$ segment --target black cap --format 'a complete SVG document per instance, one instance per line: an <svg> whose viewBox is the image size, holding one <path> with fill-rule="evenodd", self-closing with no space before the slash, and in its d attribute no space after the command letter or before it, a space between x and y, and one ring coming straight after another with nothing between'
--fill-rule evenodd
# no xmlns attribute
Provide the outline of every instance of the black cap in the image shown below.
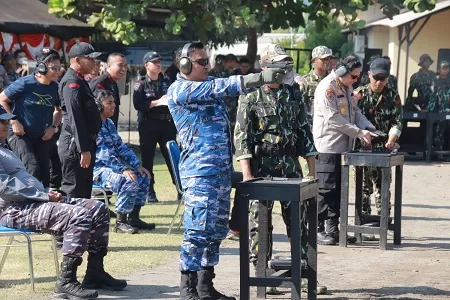
<svg viewBox="0 0 450 300"><path fill-rule="evenodd" d="M88 57L95 58L101 55L103 53L99 52L95 52L95 50L91 44L84 42L80 42L73 45L68 54L69 58L80 57Z"/></svg>
<svg viewBox="0 0 450 300"><path fill-rule="evenodd" d="M389 61L383 58L376 58L371 64L370 66L370 70L373 75L378 75L380 74L385 75L389 75L390 71L390 66Z"/></svg>
<svg viewBox="0 0 450 300"><path fill-rule="evenodd" d="M152 52L149 52L144 55L143 62L145 65L148 62L158 61L161 60L161 56L156 52L154 51L150 51Z"/></svg>
<svg viewBox="0 0 450 300"><path fill-rule="evenodd" d="M43 49L39 51L35 58L38 63L41 62L47 63L49 61L55 59L60 59L60 56L58 52L54 49L46 47L43 48Z"/></svg>
<svg viewBox="0 0 450 300"><path fill-rule="evenodd" d="M16 119L16 116L13 114L8 113L4 112L6 113L1 113L0 116L0 120L5 120Z"/></svg>

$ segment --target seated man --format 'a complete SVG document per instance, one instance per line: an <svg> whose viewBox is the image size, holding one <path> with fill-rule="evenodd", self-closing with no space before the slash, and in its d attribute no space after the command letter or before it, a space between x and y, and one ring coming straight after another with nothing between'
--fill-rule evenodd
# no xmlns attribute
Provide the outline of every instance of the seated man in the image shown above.
<svg viewBox="0 0 450 300"><path fill-rule="evenodd" d="M64 235L62 250L63 259L61 265L61 271L56 283L55 296L66 299L89 299L98 297L98 292L91 289L100 288L114 290L121 290L127 286L126 280L116 280L104 270L103 261L107 253L108 244L109 216L106 206L99 201L87 199L63 197L60 193L46 190L40 181L28 173L20 159L9 148L5 141L10 123L10 119L15 118L13 114L3 113L0 117L0 225L15 228L36 230L55 235ZM82 255L87 250L89 254L86 274L81 285L77 280L77 268L82 262Z"/></svg>
<svg viewBox="0 0 450 300"><path fill-rule="evenodd" d="M94 182L104 188L109 189L117 194L116 203L116 211L117 215L116 220L115 232L133 234L138 232L138 229L146 229L151 230L155 228L155 223L146 223L140 219L140 211L145 202L148 193L150 182L150 175L149 171L141 166L139 160L131 149L128 148L122 141L113 122L109 118L114 115L115 109L114 97L110 91L102 90L96 95L96 102L101 114L102 122L102 126L96 141L97 143L96 159L94 167Z"/></svg>

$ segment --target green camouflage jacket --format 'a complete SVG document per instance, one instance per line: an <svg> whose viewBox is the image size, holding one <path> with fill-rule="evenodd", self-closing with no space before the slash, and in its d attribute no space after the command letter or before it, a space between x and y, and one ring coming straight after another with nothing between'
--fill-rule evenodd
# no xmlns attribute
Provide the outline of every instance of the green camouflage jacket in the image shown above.
<svg viewBox="0 0 450 300"><path fill-rule="evenodd" d="M298 156L312 156L317 154L313 141L309 124L307 120L304 98L297 83L292 86L282 85L276 89L271 89L267 86L262 87L251 93L240 96L236 124L234 134L237 160L253 158L255 146L268 145L281 148L295 147L296 151L295 155L271 156L264 154L257 158L259 168L265 168L270 170L257 174L261 176L265 175L278 176L301 175L301 169L298 160Z"/></svg>
<svg viewBox="0 0 450 300"><path fill-rule="evenodd" d="M313 115L314 95L316 88L320 81L328 75L328 72L325 76L321 77L318 76L313 69L303 77L299 83L300 89L302 92L304 96L307 109L307 114L309 123L312 125Z"/></svg>
<svg viewBox="0 0 450 300"><path fill-rule="evenodd" d="M386 85L386 86L382 93L380 94L372 92L369 84L358 88L354 92L354 94L358 100L358 105L365 117L379 130L389 135L394 134L400 137L402 130L402 124L403 118L402 103L397 91ZM383 150L389 136L383 137L377 137L372 140L372 149ZM357 149L361 146L360 141L357 139Z"/></svg>
<svg viewBox="0 0 450 300"><path fill-rule="evenodd" d="M419 105L422 109L426 109L432 93L431 90L431 86L432 82L436 76L436 73L431 71L419 71L411 76L407 96L405 103L405 106L411 107L415 105L415 104ZM417 102L414 103L413 94L416 89L417 91Z"/></svg>
<svg viewBox="0 0 450 300"><path fill-rule="evenodd" d="M450 78L448 77L444 79L439 76L434 78L431 87L431 92L432 92L428 106L428 110L432 112L450 112Z"/></svg>

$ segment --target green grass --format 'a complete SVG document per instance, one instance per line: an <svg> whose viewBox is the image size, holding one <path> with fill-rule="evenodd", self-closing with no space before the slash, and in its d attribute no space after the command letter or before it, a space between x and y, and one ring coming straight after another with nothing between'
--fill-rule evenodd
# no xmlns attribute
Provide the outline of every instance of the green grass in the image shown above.
<svg viewBox="0 0 450 300"><path fill-rule="evenodd" d="M141 216L144 221L156 223L156 229L150 232L143 232L133 235L114 233L112 229L116 219L111 220L109 252L105 260L105 269L114 276L123 275L151 268L164 263L170 259L177 258L182 240L182 232L173 228L171 235L166 235L169 225L177 204L175 188L172 184L171 178L163 159L159 152L157 152L154 171L156 182L155 187L160 203L156 204L147 204L142 208ZM3 270L0 276L0 299L10 300L30 298L32 294L29 278L29 271L26 247L11 248ZM53 291L56 279L55 270L50 242L33 243L34 268L36 283L36 293L41 294ZM86 254L84 260L78 271L79 280L83 278L86 266ZM34 236L32 240L47 239L49 235ZM8 238L0 238L0 244L5 245ZM0 246L0 255L2 255L4 248Z"/></svg>

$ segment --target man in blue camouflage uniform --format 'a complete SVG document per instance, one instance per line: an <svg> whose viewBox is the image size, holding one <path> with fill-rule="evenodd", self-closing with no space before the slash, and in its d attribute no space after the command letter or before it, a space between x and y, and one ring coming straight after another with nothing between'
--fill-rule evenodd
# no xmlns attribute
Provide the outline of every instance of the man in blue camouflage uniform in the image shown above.
<svg viewBox="0 0 450 300"><path fill-rule="evenodd" d="M431 86L432 82L436 76L435 72L429 70L430 66L434 63L429 54L421 54L418 65L421 67L418 72L414 73L411 77L409 82L409 86L405 103L405 109L414 110L426 110L432 93L431 90ZM417 91L417 98L413 97L414 91Z"/></svg>
<svg viewBox="0 0 450 300"><path fill-rule="evenodd" d="M232 163L232 144L229 118L226 109L225 96L237 96L247 89L260 86L268 83L281 82L284 71L280 69L269 69L261 73L238 76L232 76L223 79L208 77L208 59L201 43L191 43L177 50L177 59L180 70L176 80L167 91L169 109L177 128L182 148L179 168L185 200L184 226L185 230L180 257L181 282L180 287L180 299L236 299L222 294L213 288L214 267L219 262L219 247L227 233L230 202Z"/></svg>
<svg viewBox="0 0 450 300"><path fill-rule="evenodd" d="M151 223L147 224L140 219L140 211L145 202L148 193L150 181L150 174L148 170L143 167L134 152L125 145L117 132L115 125L111 119L115 112L115 100L112 93L106 90L101 90L96 97L96 103L101 113L102 122L102 126L96 141L97 146L96 157L94 168L94 182L106 189L111 190L117 194L116 203L116 210L117 214L116 221L115 232L134 234L138 232L138 229L146 229L151 230L155 228L155 224Z"/></svg>
<svg viewBox="0 0 450 300"><path fill-rule="evenodd" d="M377 58L372 62L368 76L370 81L367 85L360 87L354 91L355 96L358 100L358 106L366 118L379 130L387 134L387 137L373 137L371 147L373 151L378 151L393 150L398 148L397 142L402 132L403 113L401 100L396 90L388 84L390 73L390 62L383 58ZM381 213L381 197L382 169L377 167L363 167L363 190L362 209L364 215L371 215L370 198L374 191L375 184L375 191L376 207L378 215ZM362 141L356 140L356 148L363 148Z"/></svg>
<svg viewBox="0 0 450 300"><path fill-rule="evenodd" d="M109 224L109 215L107 207L101 202L88 199L63 197L60 193L46 189L39 180L28 173L20 159L9 148L5 141L10 124L9 120L16 117L11 114L5 113L0 115L0 225L12 228L27 229L57 235L64 235L62 250L63 259L61 265L61 271L56 283L55 296L66 299L89 299L96 298L99 294L94 289L100 288L114 290L120 290L126 287L126 280L116 280L104 270L103 261L107 253ZM85 251L89 252L87 270L82 285L76 280L77 267L82 263L82 256Z"/></svg>
<svg viewBox="0 0 450 300"><path fill-rule="evenodd" d="M257 177L268 177L303 178L302 169L298 159L300 155L307 160L310 172L306 176L315 178L315 155L318 154L314 146L310 127L307 117L307 105L298 83L294 82L293 85L279 84L264 85L256 91L240 97L235 132L236 159L240 162L244 181ZM259 204L258 200L252 200L250 204L250 260L256 267L258 260L258 216ZM263 69L267 68L270 64L285 61L293 60L279 44L271 44L260 51L260 63ZM307 260L307 241L306 206L304 206L301 227L302 233L301 250L303 259ZM282 216L286 226L287 236L291 239L291 207L289 202L281 202ZM268 262L272 257L272 248L273 244L272 235L273 228L271 215L274 201L269 208L269 245L267 255ZM278 292L271 288L268 293L273 294Z"/></svg>
<svg viewBox="0 0 450 300"><path fill-rule="evenodd" d="M431 87L431 97L427 107L430 112L437 112L448 113L450 110L450 89L449 66L449 61L441 61L439 64L439 74L433 81ZM445 146L448 145L449 139L449 121L437 121L434 126L433 145L434 151L440 151L445 150ZM438 160L447 161L450 159L443 155L438 155Z"/></svg>

